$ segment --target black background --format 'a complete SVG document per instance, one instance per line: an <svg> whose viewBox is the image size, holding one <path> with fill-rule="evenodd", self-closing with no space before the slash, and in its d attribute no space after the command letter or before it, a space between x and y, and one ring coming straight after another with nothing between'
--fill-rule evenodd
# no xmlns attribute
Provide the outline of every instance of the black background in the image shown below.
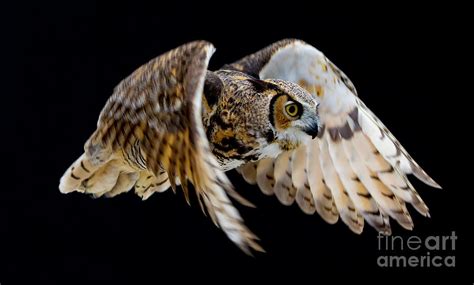
<svg viewBox="0 0 474 285"><path fill-rule="evenodd" d="M472 267L471 249L472 207L468 207L470 188L462 185L457 159L466 160L470 153L458 154L462 133L456 129L468 114L454 109L468 94L454 90L466 86L455 63L459 60L460 47L456 40L464 21L460 11L442 6L410 7L380 6L349 8L342 5L326 8L316 3L299 3L292 1L284 4L231 1L210 5L200 3L144 4L134 1L127 4L71 4L50 3L22 4L18 7L4 10L3 27L5 31L4 62L13 64L11 68L4 66L7 99L2 111L7 123L2 149L5 158L12 156L14 174L6 174L7 185L0 192L0 284L139 283L162 284L167 276L176 281L210 280L216 282L255 278L271 282L296 279L316 284L327 278L334 282L345 280L373 283L416 278L426 279L450 276L453 283L473 282L472 273L465 276ZM413 183L430 208L432 219L423 218L412 210L415 226L414 232L407 232L392 222L393 234L404 236L448 235L453 231L457 232L456 268L378 268L377 232L367 226L363 234L358 236L350 232L344 224L328 225L317 216L306 216L296 206L288 207L280 205L275 197L265 197L256 187L247 185L235 172L228 173L238 190L257 205L256 209L239 208L248 225L260 238L267 253L249 257L240 252L201 212L194 199L192 207L187 206L181 192L156 194L144 203L131 192L113 199L94 199L78 193L63 195L58 190L59 179L68 166L82 153L83 144L93 131L100 111L115 85L139 66L155 56L191 40L206 39L217 47L209 68L215 69L285 37L300 38L320 49L352 79L362 99L390 129L418 162L444 189L432 189L413 179ZM13 98L15 109L8 104Z"/></svg>

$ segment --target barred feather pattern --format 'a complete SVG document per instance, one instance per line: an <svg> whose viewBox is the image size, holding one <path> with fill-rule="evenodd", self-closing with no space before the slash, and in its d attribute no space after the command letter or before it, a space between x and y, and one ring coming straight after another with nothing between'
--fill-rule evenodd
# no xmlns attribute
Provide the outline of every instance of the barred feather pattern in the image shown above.
<svg viewBox="0 0 474 285"><path fill-rule="evenodd" d="M61 179L59 189L64 193L78 191L98 196L113 197L129 190L135 185L135 192L144 200L154 193L164 191L170 187L175 191L177 184L181 186L189 204L188 181L193 184L203 211L207 212L215 224L222 229L233 242L248 254L253 250L264 251L256 242L257 238L245 225L238 211L232 204L228 195L247 205L251 204L238 195L211 152L202 122L202 100L203 86L209 60L214 50L212 44L200 40L181 46L152 60L138 69L116 87L101 113L96 130L85 144L85 152L66 172Z"/></svg>

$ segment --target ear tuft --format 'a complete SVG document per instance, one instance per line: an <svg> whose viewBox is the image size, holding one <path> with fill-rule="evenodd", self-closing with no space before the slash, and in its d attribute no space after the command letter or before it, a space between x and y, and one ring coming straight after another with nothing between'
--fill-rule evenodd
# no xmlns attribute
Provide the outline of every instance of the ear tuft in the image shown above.
<svg viewBox="0 0 474 285"><path fill-rule="evenodd" d="M259 79L254 78L251 78L247 79L253 86L256 92L261 93L269 89L275 89L275 85L269 82L264 81Z"/></svg>

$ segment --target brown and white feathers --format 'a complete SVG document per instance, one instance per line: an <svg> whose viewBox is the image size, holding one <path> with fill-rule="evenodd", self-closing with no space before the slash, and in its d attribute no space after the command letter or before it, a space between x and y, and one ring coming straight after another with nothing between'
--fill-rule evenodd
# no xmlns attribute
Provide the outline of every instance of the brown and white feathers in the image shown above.
<svg viewBox="0 0 474 285"><path fill-rule="evenodd" d="M202 93L208 62L214 50L213 46L209 43L201 41L184 45L157 58L142 66L117 86L101 113L97 128L85 145L85 152L67 171L61 179L59 189L64 193L77 191L99 195L113 196L129 190L134 184L136 193L145 199L155 192L165 191L170 185L174 189L179 183L188 198L187 180L193 184L202 207L206 209L215 224L221 228L233 242L246 252L251 248L255 250L263 250L255 241L256 237L246 228L241 217L227 196L228 193L241 202L247 202L238 196L211 152L202 122Z"/></svg>
<svg viewBox="0 0 474 285"><path fill-rule="evenodd" d="M418 165L390 132L357 96L355 87L345 74L340 70L318 50L302 41L290 39L283 40L223 68L242 71L261 79L276 78L296 83L312 94L319 104L319 116L321 130L317 137L296 149L285 152L273 159L269 158L253 164L243 166L238 170L247 182L258 185L264 193L270 195L274 193L283 204L290 205L295 201L305 213L311 214L317 212L327 223L335 223L340 215L344 223L355 233L361 233L365 220L378 231L387 234L391 233L389 216L406 229L413 229L413 223L406 206L410 204L423 215L429 216L428 208L408 180L407 175L412 174L430 186L441 188Z"/></svg>
<svg viewBox="0 0 474 285"><path fill-rule="evenodd" d="M207 66L214 49L211 44L203 41L188 43L160 56L141 67L117 86L100 115L97 129L85 144L85 151L66 172L61 179L59 188L62 193L77 191L98 196L113 197L134 187L136 193L145 200L154 193L181 186L189 203L188 180L192 183L202 207L206 209L215 224L221 228L233 242L246 252L264 250L256 243L257 237L249 231L228 196L246 205L252 205L236 193L224 172L236 167L248 183L257 185L267 195L275 195L285 206L296 202L306 214L318 213L326 222L333 224L341 217L353 232L361 233L365 221L379 231L387 234L391 232L389 218L396 220L403 228L412 229L413 223L405 205L410 204L420 213L427 216L428 209L407 178L407 174L413 174L428 185L439 187L416 163L388 130L358 97L354 86L344 73L315 48L299 40L283 40L215 72L207 71Z"/></svg>
<svg viewBox="0 0 474 285"><path fill-rule="evenodd" d="M248 74L233 70L219 70L213 73L209 72L206 78L206 87L210 81L214 88L205 88L204 94L206 109L203 119L205 129L213 153L224 170L234 169L244 163L258 160L267 157L275 157L284 150L295 148L308 138L308 134L315 136L319 128L316 100L305 90L295 83L274 79L262 80L255 78ZM219 85L214 84L217 80L221 81Z"/></svg>

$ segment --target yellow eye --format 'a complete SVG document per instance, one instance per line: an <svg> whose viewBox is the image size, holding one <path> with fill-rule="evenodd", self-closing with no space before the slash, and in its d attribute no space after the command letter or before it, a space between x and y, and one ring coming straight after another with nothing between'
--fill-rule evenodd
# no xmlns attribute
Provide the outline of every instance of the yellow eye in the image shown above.
<svg viewBox="0 0 474 285"><path fill-rule="evenodd" d="M299 106L294 102L290 102L285 105L285 110L288 116L293 117L294 117L298 116L299 112Z"/></svg>

